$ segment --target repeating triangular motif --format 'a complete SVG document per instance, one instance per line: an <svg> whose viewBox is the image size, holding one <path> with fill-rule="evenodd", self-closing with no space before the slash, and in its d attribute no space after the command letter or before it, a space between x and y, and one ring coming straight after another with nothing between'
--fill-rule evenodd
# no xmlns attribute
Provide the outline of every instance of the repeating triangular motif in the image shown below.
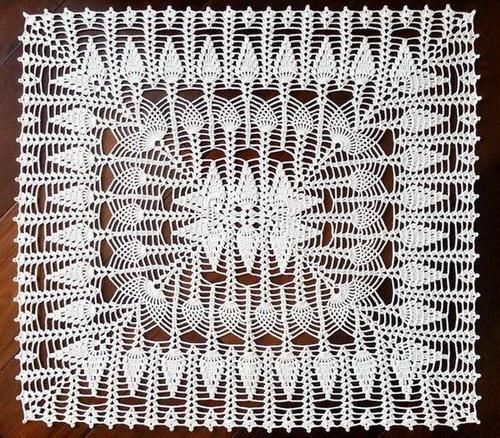
<svg viewBox="0 0 500 438"><path fill-rule="evenodd" d="M473 13L425 9L299 10L172 10L162 10L45 13L27 16L23 35L20 162L18 282L21 402L26 420L113 425L177 427L293 429L412 426L457 425L476 421L475 289L474 204L476 121L476 88Z"/></svg>

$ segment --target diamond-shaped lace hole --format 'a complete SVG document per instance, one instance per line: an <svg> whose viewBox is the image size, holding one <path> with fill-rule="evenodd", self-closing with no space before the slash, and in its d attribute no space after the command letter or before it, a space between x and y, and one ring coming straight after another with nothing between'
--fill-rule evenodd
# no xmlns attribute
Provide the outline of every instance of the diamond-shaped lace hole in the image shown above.
<svg viewBox="0 0 500 438"><path fill-rule="evenodd" d="M106 276L102 278L101 283L100 289L101 291L101 296L104 302L111 302L117 290L117 286L111 281L109 277Z"/></svg>
<svg viewBox="0 0 500 438"><path fill-rule="evenodd" d="M336 91L328 93L327 98L340 107L344 104L350 101L353 97L351 92L347 91Z"/></svg>
<svg viewBox="0 0 500 438"><path fill-rule="evenodd" d="M315 337L307 333L301 333L292 339L292 343L295 345L314 345L318 343L318 339Z"/></svg>
<svg viewBox="0 0 500 438"><path fill-rule="evenodd" d="M391 279L386 278L382 282L377 289L377 293L378 295L386 305L391 304L391 303L393 299L393 287Z"/></svg>
<svg viewBox="0 0 500 438"><path fill-rule="evenodd" d="M223 344L232 345L244 345L244 340L238 336L232 333L229 333L219 338L219 341L223 343Z"/></svg>
<svg viewBox="0 0 500 438"><path fill-rule="evenodd" d="M236 152L236 157L240 158L244 160L249 161L254 160L259 158L259 155L256 149L250 148L243 148L245 149L241 149Z"/></svg>
<svg viewBox="0 0 500 438"><path fill-rule="evenodd" d="M109 165L105 164L101 169L101 180L100 178L101 188L103 192L107 192L109 188L114 179L114 176Z"/></svg>
<svg viewBox="0 0 500 438"><path fill-rule="evenodd" d="M203 91L198 89L190 89L186 90L182 90L177 93L178 97L179 97L192 102L195 101L204 95Z"/></svg>
<svg viewBox="0 0 500 438"><path fill-rule="evenodd" d="M104 229L106 229L111 219L112 215L111 211L107 202L103 202L100 207L99 216L101 227Z"/></svg>
<svg viewBox="0 0 500 438"><path fill-rule="evenodd" d="M327 338L330 343L336 345L343 345L350 344L354 341L354 337L349 334L348 334L342 330L337 330L333 333Z"/></svg>
<svg viewBox="0 0 500 438"><path fill-rule="evenodd" d="M390 268L393 264L393 243L389 241L384 245L384 246L380 254L381 257L386 268L390 269Z"/></svg>
<svg viewBox="0 0 500 438"><path fill-rule="evenodd" d="M100 243L99 248L100 255L100 259L103 265L106 266L109 262L109 261L113 254L113 250L106 239L102 239Z"/></svg>
<svg viewBox="0 0 500 438"><path fill-rule="evenodd" d="M380 147L387 156L391 156L393 154L394 150L394 135L392 131L390 130L386 130L382 135L379 140L378 143Z"/></svg>
<svg viewBox="0 0 500 438"><path fill-rule="evenodd" d="M206 338L204 337L194 330L185 333L180 337L181 341L194 344L206 342Z"/></svg>
<svg viewBox="0 0 500 438"><path fill-rule="evenodd" d="M165 90L156 89L152 89L150 90L144 91L142 94L143 98L144 98L149 101L155 103L157 103L163 99L167 96L167 94Z"/></svg>
<svg viewBox="0 0 500 438"><path fill-rule="evenodd" d="M280 345L282 344L282 340L268 333L267 333L262 336L256 339L255 341L256 345L267 346L275 346Z"/></svg>
<svg viewBox="0 0 500 438"><path fill-rule="evenodd" d="M387 204L383 212L382 217L383 222L385 227L388 231L391 231L394 227L394 205L392 204Z"/></svg>
<svg viewBox="0 0 500 438"><path fill-rule="evenodd" d="M237 276L237 280L239 284L246 285L250 285L259 284L260 281L260 277L256 275L253 275L249 273L244 273L246 274L239 275Z"/></svg>
<svg viewBox="0 0 500 438"><path fill-rule="evenodd" d="M274 89L266 88L268 89L264 89L256 90L255 89L254 94L264 100L271 100L275 98L280 95L279 91Z"/></svg>
<svg viewBox="0 0 500 438"><path fill-rule="evenodd" d="M151 330L145 331L143 335L145 339L157 342L162 341L168 341L170 338L169 334L159 326L155 326L150 329Z"/></svg>
<svg viewBox="0 0 500 438"><path fill-rule="evenodd" d="M306 103L317 98L317 93L313 91L307 90L297 90L299 91L294 91L289 94L295 99L303 103Z"/></svg>
<svg viewBox="0 0 500 438"><path fill-rule="evenodd" d="M101 148L103 152L107 155L112 151L118 142L113 132L110 128L106 128L102 131L101 138Z"/></svg>

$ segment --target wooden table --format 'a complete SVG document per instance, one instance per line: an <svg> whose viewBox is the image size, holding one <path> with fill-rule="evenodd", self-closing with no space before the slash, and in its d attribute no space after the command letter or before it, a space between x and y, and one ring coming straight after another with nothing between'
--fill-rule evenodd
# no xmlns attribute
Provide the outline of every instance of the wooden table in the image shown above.
<svg viewBox="0 0 500 438"><path fill-rule="evenodd" d="M128 2L88 0L0 0L0 267L0 373L0 438L29 437L41 437L154 436L204 436L209 433L202 427L191 433L182 427L170 432L165 428L158 428L152 432L143 426L130 430L125 426L116 427L110 431L104 426L97 426L91 429L81 424L72 429L67 425L57 424L50 428L39 422L22 423L21 404L16 400L20 387L15 379L19 366L15 357L18 347L15 337L19 327L14 321L18 309L13 299L16 294L16 285L12 280L16 274L16 267L12 260L17 250L13 240L16 234L16 227L13 219L17 211L14 201L18 188L16 183L18 146L16 142L20 129L17 119L21 110L18 100L22 90L17 80L21 73L21 66L16 59L20 53L20 43L17 38L23 30L22 11L39 14L45 8L54 12L67 8L80 12L86 7L97 10L104 10L111 6L121 11L128 5L141 9L149 4L156 9L166 8L168 1L132 1ZM437 427L433 432L418 426L412 433L403 428L392 428L388 432L377 426L366 431L357 426L349 433L335 430L332 435L338 436L389 437L423 436L500 437L500 264L497 258L500 254L500 103L500 4L493 0L448 0L454 10L476 10L476 31L481 35L477 43L477 50L481 57L477 64L477 71L481 76L478 93L483 96L478 112L482 118L478 127L481 138L478 148L480 158L477 169L481 178L476 186L480 197L476 206L481 216L477 223L479 260L476 267L481 276L476 285L481 295L477 306L481 317L477 325L479 336L478 350L481 357L478 367L482 376L477 386L482 399L479 403L479 416L482 425L461 425L457 432L445 427ZM314 10L326 6L335 9L347 6L357 10L366 5L372 8L379 8L383 2L372 0L365 1L325 2L313 1L310 5ZM260 429L249 433L244 430L234 430L230 433L223 429L215 429L213 436L262 436L267 434ZM424 2L413 0L386 0L389 8L400 8L406 4L410 8L423 7ZM223 9L226 4L220 1L205 3L195 0L189 4L193 8L203 8L208 5L215 9ZM233 8L243 8L249 4L256 9L267 5L253 0L244 4L232 3ZM433 9L445 8L446 1L428 0L428 6ZM271 1L267 4L277 9L286 8L287 2ZM173 8L183 8L188 4L172 1ZM326 436L327 432L314 430L311 435ZM293 8L302 8L306 3L293 2ZM272 435L285 436L285 432L280 430ZM306 434L299 430L291 434L295 436Z"/></svg>

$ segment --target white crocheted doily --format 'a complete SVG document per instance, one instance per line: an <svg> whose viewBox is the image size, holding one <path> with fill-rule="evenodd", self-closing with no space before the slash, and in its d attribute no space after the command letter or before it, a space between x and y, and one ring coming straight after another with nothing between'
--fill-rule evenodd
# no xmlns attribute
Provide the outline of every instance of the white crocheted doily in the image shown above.
<svg viewBox="0 0 500 438"><path fill-rule="evenodd" d="M26 420L70 423L187 426L305 429L381 425L451 425L476 421L475 361L474 218L476 91L473 14L442 10L290 10L147 10L27 15L23 43L22 95L18 255L21 399Z"/></svg>

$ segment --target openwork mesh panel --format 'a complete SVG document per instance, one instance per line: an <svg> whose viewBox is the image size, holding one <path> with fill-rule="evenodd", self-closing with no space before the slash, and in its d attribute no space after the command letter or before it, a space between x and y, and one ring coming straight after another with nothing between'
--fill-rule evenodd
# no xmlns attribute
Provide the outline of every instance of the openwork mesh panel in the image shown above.
<svg viewBox="0 0 500 438"><path fill-rule="evenodd" d="M443 10L313 11L307 8L299 11L192 11L116 11L27 15L23 55L19 214L19 323L21 400L27 420L143 425L286 428L331 427L458 424L477 421L476 411L474 251L474 154L477 93L475 85L472 14Z"/></svg>

